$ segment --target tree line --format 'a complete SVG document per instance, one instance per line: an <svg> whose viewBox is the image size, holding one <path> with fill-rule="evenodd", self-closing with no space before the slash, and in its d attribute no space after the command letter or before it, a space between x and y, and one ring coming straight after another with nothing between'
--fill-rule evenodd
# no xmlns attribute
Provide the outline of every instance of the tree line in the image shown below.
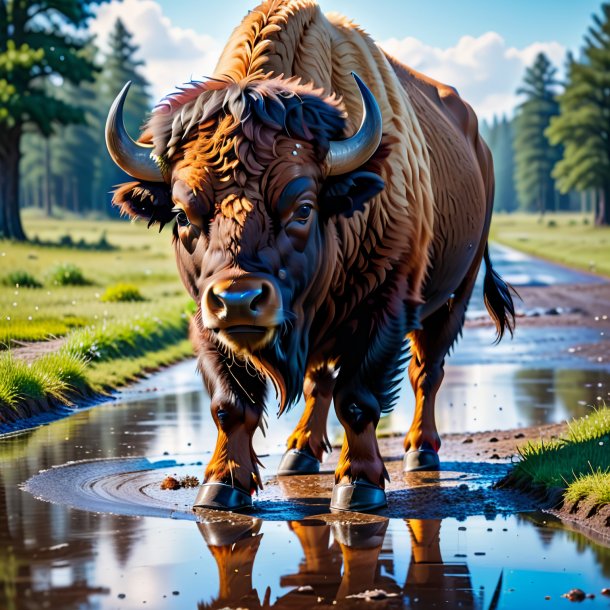
<svg viewBox="0 0 610 610"><path fill-rule="evenodd" d="M126 81L131 80L133 84L125 109L125 124L132 134L137 134L151 106L148 84L142 74L143 62L137 60L137 46L133 44L131 35L121 20L116 20L103 53L86 29L94 8L105 0L0 0L0 236L20 240L26 239L20 216L20 209L28 205L43 208L50 216L56 207L83 213L94 211L103 214L111 214L110 193L112 186L129 179L110 159L104 143L104 125L108 108Z"/></svg>
<svg viewBox="0 0 610 610"><path fill-rule="evenodd" d="M0 237L25 240L19 209L27 205L42 208L50 215L56 207L80 213L112 214L110 189L127 178L110 159L106 151L103 132L106 114L115 96L128 79L134 83L124 112L128 131L136 135L151 106L148 84L142 74L143 62L137 60L137 48L122 21L117 20L102 53L86 28L96 6L108 0L0 0ZM578 59L568 55L565 82L557 80L557 69L542 52L526 70L519 93L523 98L512 119L500 118L482 126L482 132L494 155L496 182L496 209L509 212L518 209L537 213L568 209L595 210L596 224L610 224L610 3L604 3L585 37L584 46Z"/></svg>
<svg viewBox="0 0 610 610"><path fill-rule="evenodd" d="M566 62L566 77L564 83L557 80L557 69L543 52L538 54L533 64L526 69L521 87L517 91L525 100L517 107L514 118L495 118L492 124L482 124L482 133L491 148L494 158L496 182L495 209L507 212L519 210L544 214L548 211L571 210L594 211L596 225L610 225L610 3L603 3L600 16L594 14L593 23L585 37L584 46L578 59L569 53Z"/></svg>

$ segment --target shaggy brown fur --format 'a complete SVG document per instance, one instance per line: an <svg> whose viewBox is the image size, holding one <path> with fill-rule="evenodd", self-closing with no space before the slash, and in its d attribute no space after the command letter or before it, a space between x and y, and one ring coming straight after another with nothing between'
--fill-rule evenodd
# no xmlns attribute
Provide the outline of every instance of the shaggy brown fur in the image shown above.
<svg viewBox="0 0 610 610"><path fill-rule="evenodd" d="M434 397L442 379L444 358L461 329L472 286L485 251L493 197L493 171L489 152L478 135L476 116L453 89L419 75L385 55L362 30L340 16L324 16L312 0L268 0L249 13L227 43L212 79L192 83L161 102L152 117L144 140L151 141L169 184L129 183L118 190L114 199L124 212L163 224L176 215L175 248L183 283L201 306L195 319L200 347L199 361L219 432L217 448L206 472L206 481L225 481L251 491L261 484L251 438L263 415L266 377L272 380L280 396L280 412L298 399L305 379L306 412L289 441L289 447L308 448L319 458L326 448L325 421L331 393L347 434L336 473L337 482L363 478L383 487L385 472L374 433L381 413L393 407L406 352L405 334L410 333L412 357L409 374L416 397L416 413L404 447L441 446L434 420ZM283 304L267 334L238 350L213 320L223 289L260 275L276 301ZM352 135L361 119L361 100L350 72L357 72L374 94L382 113L384 134L378 151L363 167L344 176L327 177L325 161L331 141ZM512 303L506 286L488 264L486 295L500 334L511 324Z"/></svg>

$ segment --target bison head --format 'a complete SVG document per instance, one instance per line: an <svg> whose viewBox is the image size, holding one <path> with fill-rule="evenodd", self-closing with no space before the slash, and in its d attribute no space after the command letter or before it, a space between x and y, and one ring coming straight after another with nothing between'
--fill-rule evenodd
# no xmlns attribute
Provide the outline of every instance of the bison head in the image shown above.
<svg viewBox="0 0 610 610"><path fill-rule="evenodd" d="M352 215L384 187L380 177L362 168L378 148L381 137L381 115L373 95L355 75L363 101L363 121L355 136L339 141L347 123L336 99L292 80L252 78L239 83L218 79L193 84L158 105L140 142L134 142L124 130L122 111L128 84L117 98L107 120L107 141L110 154L120 167L139 181L120 185L113 200L125 213L162 226L174 219L174 244L182 281L199 306L196 321L203 351L216 351L226 363L237 363L268 375L279 390L282 408L299 397L308 357L310 332L317 315L329 317L328 298L334 275L343 263L340 256L341 226L333 218Z"/></svg>

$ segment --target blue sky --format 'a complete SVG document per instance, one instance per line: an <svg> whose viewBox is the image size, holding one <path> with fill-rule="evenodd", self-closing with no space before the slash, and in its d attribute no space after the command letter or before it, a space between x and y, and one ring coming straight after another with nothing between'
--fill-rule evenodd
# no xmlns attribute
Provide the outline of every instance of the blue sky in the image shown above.
<svg viewBox="0 0 610 610"><path fill-rule="evenodd" d="M442 82L455 86L482 118L511 114L520 100L516 94L527 66L532 64L538 52L544 52L558 69L561 76L567 50L578 53L594 13L600 13L602 0L318 0L323 10L343 13L362 26L387 51L408 65ZM90 26L102 44L119 16L134 35L154 99L158 99L188 80L212 75L219 54L231 32L239 23L248 10L256 6L256 0L203 1L199 0L113 0L99 7L98 17Z"/></svg>
<svg viewBox="0 0 610 610"><path fill-rule="evenodd" d="M396 37L414 36L431 45L448 46L464 35L479 36L490 30L497 32L512 46L525 46L535 41L555 40L570 48L579 47L583 34L591 22L591 13L600 12L601 0L318 0L324 11L338 11L353 19L378 40ZM159 4L176 25L193 28L225 39L248 10L256 6L256 1L240 0L205 2L198 0L159 0Z"/></svg>

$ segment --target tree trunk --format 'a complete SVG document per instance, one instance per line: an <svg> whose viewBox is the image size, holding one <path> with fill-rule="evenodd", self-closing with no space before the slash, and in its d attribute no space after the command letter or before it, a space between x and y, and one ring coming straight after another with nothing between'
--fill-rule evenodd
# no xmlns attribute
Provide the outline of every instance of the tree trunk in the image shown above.
<svg viewBox="0 0 610 610"><path fill-rule="evenodd" d="M610 225L610 184L606 184L599 192L599 197L596 211L595 224L597 226L606 226Z"/></svg>
<svg viewBox="0 0 610 610"><path fill-rule="evenodd" d="M26 241L26 236L22 226L20 215L19 198L20 189L19 184L19 170L21 134L21 124L8 129L0 129L0 238L7 238L22 241Z"/></svg>
<svg viewBox="0 0 610 610"><path fill-rule="evenodd" d="M73 211L77 214L80 212L79 207L79 186L78 181L76 177L72 177L72 207Z"/></svg>
<svg viewBox="0 0 610 610"><path fill-rule="evenodd" d="M51 217L52 213L51 186L51 182L50 139L51 138L47 137L44 140L44 187L43 191L44 197L44 204L46 216Z"/></svg>

